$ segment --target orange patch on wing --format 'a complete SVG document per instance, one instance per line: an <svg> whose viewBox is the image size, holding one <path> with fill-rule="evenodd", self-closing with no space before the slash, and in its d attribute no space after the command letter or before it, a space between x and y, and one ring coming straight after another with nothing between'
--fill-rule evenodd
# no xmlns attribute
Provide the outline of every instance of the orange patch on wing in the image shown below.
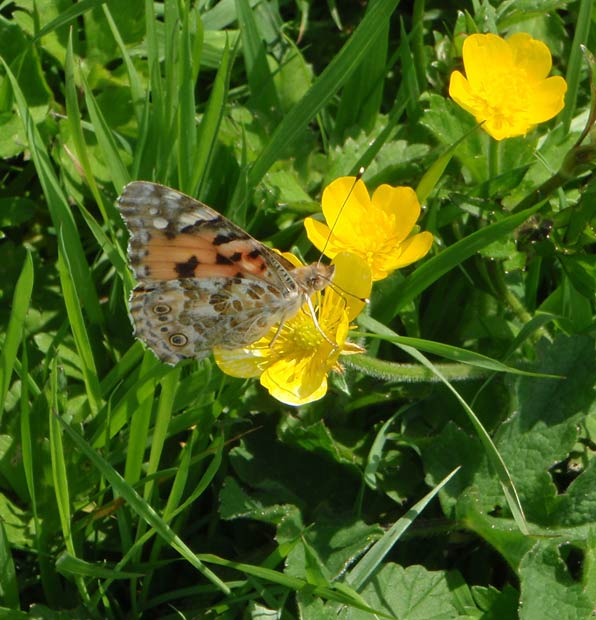
<svg viewBox="0 0 596 620"><path fill-rule="evenodd" d="M245 239L231 241L217 245L213 243L215 236L211 234L188 234L182 233L172 238L160 233L154 233L146 246L147 253L142 259L142 263L148 270L147 277L152 280L163 280L194 277L233 277L241 273L257 275L262 274L267 270L267 265L255 243Z"/></svg>

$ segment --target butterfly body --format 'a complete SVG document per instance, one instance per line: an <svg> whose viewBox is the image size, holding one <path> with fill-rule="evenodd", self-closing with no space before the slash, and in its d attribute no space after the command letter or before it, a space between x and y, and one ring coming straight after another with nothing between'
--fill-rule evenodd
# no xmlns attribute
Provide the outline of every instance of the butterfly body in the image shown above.
<svg viewBox="0 0 596 620"><path fill-rule="evenodd" d="M194 199L168 187L145 181L135 181L125 187L118 201L119 207L130 233L128 255L138 284L131 294L130 308L136 335L164 362L172 364L189 357L198 359L208 356L213 347L240 348L251 344L266 335L274 325L281 324L296 314L311 295L328 285L333 274L333 267L319 264L297 267L261 243L213 209Z"/></svg>

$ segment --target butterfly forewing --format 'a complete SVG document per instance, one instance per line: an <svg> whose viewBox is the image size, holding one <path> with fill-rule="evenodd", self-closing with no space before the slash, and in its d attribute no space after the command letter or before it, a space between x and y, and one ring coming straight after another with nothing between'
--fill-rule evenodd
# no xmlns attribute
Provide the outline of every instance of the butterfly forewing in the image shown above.
<svg viewBox="0 0 596 620"><path fill-rule="evenodd" d="M186 357L201 358L207 356L215 345L233 348L246 346L265 336L272 326L292 317L312 293L324 287L332 275L332 267L317 265L296 269L291 263L265 246L219 213L200 202L173 189L150 182L136 181L125 187L119 200L119 207L131 235L128 249L129 257L138 285L132 292L130 309L135 328L135 335L146 343L162 361L173 364Z"/></svg>

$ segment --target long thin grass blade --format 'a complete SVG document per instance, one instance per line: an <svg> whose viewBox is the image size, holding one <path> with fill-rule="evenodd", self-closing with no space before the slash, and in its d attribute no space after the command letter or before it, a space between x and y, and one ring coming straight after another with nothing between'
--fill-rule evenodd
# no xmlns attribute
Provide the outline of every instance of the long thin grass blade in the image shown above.
<svg viewBox="0 0 596 620"><path fill-rule="evenodd" d="M8 391L19 347L21 343L25 320L31 299L34 279L33 262L30 254L28 253L15 287L8 326L0 355L0 422L1 422L5 399Z"/></svg>

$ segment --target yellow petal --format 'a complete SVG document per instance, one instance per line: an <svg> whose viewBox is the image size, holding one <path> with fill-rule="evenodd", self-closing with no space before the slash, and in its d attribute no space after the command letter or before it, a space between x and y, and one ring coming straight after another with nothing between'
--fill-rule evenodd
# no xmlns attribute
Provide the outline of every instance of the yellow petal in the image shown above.
<svg viewBox="0 0 596 620"><path fill-rule="evenodd" d="M528 116L530 121L536 124L550 119L557 115L563 108L565 104L565 94L567 90L567 84L563 77L558 76L554 76L542 81L535 86L533 92L533 106Z"/></svg>
<svg viewBox="0 0 596 620"><path fill-rule="evenodd" d="M482 127L485 131L495 139L499 141L508 138L525 135L529 130L533 128L534 124L528 122L526 115L511 115L506 118L499 116L493 117L486 120Z"/></svg>
<svg viewBox="0 0 596 620"><path fill-rule="evenodd" d="M419 202L415 192L412 188L400 186L394 187L387 185L381 185L375 191L372 198L372 206L378 208L395 217L392 231L387 231L396 242L400 243L407 238L417 221L421 210Z"/></svg>
<svg viewBox="0 0 596 620"><path fill-rule="evenodd" d="M477 95L472 91L469 81L458 71L454 71L451 76L449 87L449 95L460 107L476 116L477 100ZM480 122L485 119L476 119Z"/></svg>
<svg viewBox="0 0 596 620"><path fill-rule="evenodd" d="M508 71L513 63L513 55L511 49L504 39L494 34L472 34L464 40L462 51L466 76L471 86L474 91L483 89L486 85L490 86L494 79L494 74Z"/></svg>
<svg viewBox="0 0 596 620"><path fill-rule="evenodd" d="M324 396L327 390L327 383L326 374L328 369L317 364L313 364L312 358L294 359L280 359L266 370L262 375L260 381L273 397L286 404L297 406L318 400Z"/></svg>
<svg viewBox="0 0 596 620"><path fill-rule="evenodd" d="M322 252L331 259L339 252L343 251L343 247L339 242L335 234L330 238L331 231L328 226L310 217L304 219L304 224L308 238L317 249Z"/></svg>
<svg viewBox="0 0 596 620"><path fill-rule="evenodd" d="M512 51L514 64L520 69L524 70L526 74L526 79L530 82L534 82L542 80L549 74L552 66L552 57L549 49L543 42L535 39L527 33L515 33L507 39L507 43Z"/></svg>
<svg viewBox="0 0 596 620"><path fill-rule="evenodd" d="M357 344L347 341L344 345L342 349L342 355L348 355L361 354L367 351L366 349Z"/></svg>
<svg viewBox="0 0 596 620"><path fill-rule="evenodd" d="M341 210L342 214L337 225L342 225L342 219L345 223L345 218L351 219L354 214L358 214L367 213L370 206L370 200L367 188L360 178L357 182L355 177L341 177L336 179L325 188L322 197L322 209L328 226L333 227Z"/></svg>
<svg viewBox="0 0 596 620"><path fill-rule="evenodd" d="M359 256L350 252L344 252L337 255L333 261L333 263L336 267L333 284L341 292L345 302L345 309L348 316L348 321L352 321L362 310L366 304L370 294L372 286L372 278L370 269L367 263ZM333 292L327 291L326 295Z"/></svg>
<svg viewBox="0 0 596 620"><path fill-rule="evenodd" d="M279 253L281 255L293 265L296 267L300 267L304 266L304 263L296 256L290 252L281 252L277 250L274 247L274 251Z"/></svg>
<svg viewBox="0 0 596 620"><path fill-rule="evenodd" d="M253 349L228 349L221 347L215 347L213 351L215 360L218 366L224 373L234 377L245 378L258 377L271 361L271 349L268 347Z"/></svg>
<svg viewBox="0 0 596 620"><path fill-rule="evenodd" d="M430 232L426 231L414 235L401 244L401 253L395 263L391 263L390 271L395 269L404 267L420 259L426 255L432 247L433 240L433 236Z"/></svg>

